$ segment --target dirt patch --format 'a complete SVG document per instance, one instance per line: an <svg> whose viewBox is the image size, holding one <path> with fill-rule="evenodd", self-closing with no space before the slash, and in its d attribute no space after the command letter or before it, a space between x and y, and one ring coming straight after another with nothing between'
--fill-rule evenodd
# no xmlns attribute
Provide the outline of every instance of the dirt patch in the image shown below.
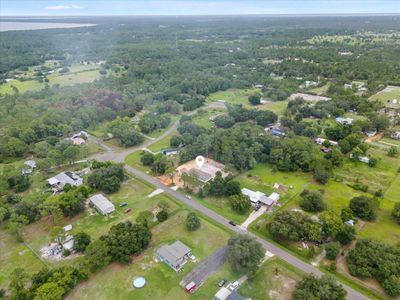
<svg viewBox="0 0 400 300"><path fill-rule="evenodd" d="M296 281L293 279L289 277L282 274L277 274L279 275L273 275L274 277L274 281L275 279L278 284L279 288L274 290L269 290L268 294L271 299L278 300L287 300L292 299L292 294L294 290L296 285Z"/></svg>
<svg viewBox="0 0 400 300"><path fill-rule="evenodd" d="M378 141L384 137L384 132L380 132L375 135L376 136L369 137L365 140L368 144L369 143L373 142Z"/></svg>

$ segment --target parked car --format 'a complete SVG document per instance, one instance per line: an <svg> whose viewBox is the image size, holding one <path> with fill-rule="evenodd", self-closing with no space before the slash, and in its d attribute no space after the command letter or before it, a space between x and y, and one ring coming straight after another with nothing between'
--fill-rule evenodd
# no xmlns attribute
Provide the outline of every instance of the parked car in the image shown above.
<svg viewBox="0 0 400 300"><path fill-rule="evenodd" d="M127 206L127 203L125 202L123 202L118 206L123 207Z"/></svg>
<svg viewBox="0 0 400 300"><path fill-rule="evenodd" d="M254 209L256 211L258 211L261 207L261 205L257 204Z"/></svg>
<svg viewBox="0 0 400 300"><path fill-rule="evenodd" d="M223 279L219 281L218 285L219 287L223 287L227 281L226 279Z"/></svg>
<svg viewBox="0 0 400 300"><path fill-rule="evenodd" d="M186 199L187 198L191 200L193 198L189 195L186 195Z"/></svg>
<svg viewBox="0 0 400 300"><path fill-rule="evenodd" d="M189 293L195 292L193 291L196 289L196 285L193 281L191 282L185 286L185 290Z"/></svg>
<svg viewBox="0 0 400 300"><path fill-rule="evenodd" d="M233 226L236 226L236 223L232 221L229 221L229 224Z"/></svg>
<svg viewBox="0 0 400 300"><path fill-rule="evenodd" d="M188 256L192 261L196 260L196 258L191 252Z"/></svg>
<svg viewBox="0 0 400 300"><path fill-rule="evenodd" d="M229 290L234 291L239 285L239 283L240 282L236 281L234 282L229 286Z"/></svg>
<svg viewBox="0 0 400 300"><path fill-rule="evenodd" d="M126 214L130 212L131 212L131 208L128 208L124 210L125 215Z"/></svg>

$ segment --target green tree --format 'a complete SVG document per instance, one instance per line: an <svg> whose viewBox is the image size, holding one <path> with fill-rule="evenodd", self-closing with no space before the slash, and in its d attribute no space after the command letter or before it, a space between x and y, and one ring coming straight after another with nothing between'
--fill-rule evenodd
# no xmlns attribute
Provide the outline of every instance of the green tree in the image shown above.
<svg viewBox="0 0 400 300"><path fill-rule="evenodd" d="M331 260L336 260L340 252L340 245L339 243L335 243L331 242L333 243L329 243L325 246L326 256L327 258Z"/></svg>
<svg viewBox="0 0 400 300"><path fill-rule="evenodd" d="M326 208L326 204L324 203L322 194L320 192L316 191L306 190L302 190L304 191L300 194L301 198L300 207L304 210L308 212L320 212L324 210Z"/></svg>
<svg viewBox="0 0 400 300"><path fill-rule="evenodd" d="M77 159L78 159L80 155L80 151L79 147L74 145L70 145L63 151L63 155L65 158L70 164L74 164Z"/></svg>
<svg viewBox="0 0 400 300"><path fill-rule="evenodd" d="M231 237L228 242L228 260L234 272L242 273L246 273L250 275L254 275L260 263L264 257L265 251L261 244L254 239L246 235L236 235L238 236Z"/></svg>
<svg viewBox="0 0 400 300"><path fill-rule="evenodd" d="M388 151L388 155L391 157L396 157L398 153L397 147L393 146L389 148Z"/></svg>
<svg viewBox="0 0 400 300"><path fill-rule="evenodd" d="M140 160L143 165L147 166L151 166L154 162L154 155L151 153L147 151L143 151L141 154Z"/></svg>
<svg viewBox="0 0 400 300"><path fill-rule="evenodd" d="M229 197L229 202L232 209L237 212L241 214L243 214L249 210L251 206L250 201L248 197L241 194L237 194L239 195L233 195Z"/></svg>
<svg viewBox="0 0 400 300"><path fill-rule="evenodd" d="M10 299L21 300L29 299L28 296L28 292L25 287L28 282L28 275L24 269L19 267L20 268L15 268L10 275L9 292L10 290Z"/></svg>
<svg viewBox="0 0 400 300"><path fill-rule="evenodd" d="M312 275L309 275L305 277L297 284L292 296L293 300L315 299L324 300L345 300L347 293L341 285L336 282L333 278L325 276L318 278Z"/></svg>
<svg viewBox="0 0 400 300"><path fill-rule="evenodd" d="M90 235L85 232L81 231L74 235L74 243L73 250L79 252L84 252L87 247L91 242L91 238Z"/></svg>
<svg viewBox="0 0 400 300"><path fill-rule="evenodd" d="M161 211L156 214L156 217L159 222L163 222L169 218L169 214L168 214L167 210L163 209Z"/></svg>
<svg viewBox="0 0 400 300"><path fill-rule="evenodd" d="M64 289L57 284L53 282L49 282L40 286L36 291L35 295L34 300L60 300L62 299L65 292Z"/></svg>
<svg viewBox="0 0 400 300"><path fill-rule="evenodd" d="M351 199L350 202L349 207L352 211L355 216L368 221L372 221L376 219L376 211L379 205L379 202L375 199L365 196L359 196Z"/></svg>
<svg viewBox="0 0 400 300"><path fill-rule="evenodd" d="M356 232L353 226L346 225L342 227L342 229L338 232L336 233L335 238L336 240L340 242L340 244L345 245L349 244L351 241L355 240L356 236Z"/></svg>
<svg viewBox="0 0 400 300"><path fill-rule="evenodd" d="M85 263L91 272L94 272L104 267L110 263L111 262L111 258L109 254L110 249L107 242L104 240L99 239L94 241L88 245L85 251Z"/></svg>
<svg viewBox="0 0 400 300"><path fill-rule="evenodd" d="M154 216L152 212L147 210L145 211L143 211L139 212L137 219L136 217L136 222L141 224L146 227L149 227L153 222Z"/></svg>
<svg viewBox="0 0 400 300"><path fill-rule="evenodd" d="M396 203L395 204L393 210L391 214L394 219L399 223L400 223L400 202Z"/></svg>
<svg viewBox="0 0 400 300"><path fill-rule="evenodd" d="M322 230L324 235L327 236L335 237L337 233L341 231L345 225L344 225L342 220L340 216L335 211L331 210L324 212L320 217L320 218L322 222Z"/></svg>
<svg viewBox="0 0 400 300"><path fill-rule="evenodd" d="M190 212L187 216L185 224L188 231L194 231L200 228L200 220L195 212Z"/></svg>

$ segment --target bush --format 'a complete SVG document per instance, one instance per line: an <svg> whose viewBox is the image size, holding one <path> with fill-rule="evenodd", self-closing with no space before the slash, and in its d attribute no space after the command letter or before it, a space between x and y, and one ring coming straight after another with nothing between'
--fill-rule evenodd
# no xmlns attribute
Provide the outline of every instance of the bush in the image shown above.
<svg viewBox="0 0 400 300"><path fill-rule="evenodd" d="M74 243L73 250L79 252L84 252L87 246L90 244L91 240L90 235L82 231L83 232L80 232L75 235L74 236Z"/></svg>
<svg viewBox="0 0 400 300"><path fill-rule="evenodd" d="M63 256L66 257L70 255L71 253L72 252L68 249L64 249L63 252Z"/></svg>
<svg viewBox="0 0 400 300"><path fill-rule="evenodd" d="M364 196L359 196L352 199L351 200L349 206L355 216L368 221L372 221L376 219L376 211L378 207L378 201L372 198Z"/></svg>

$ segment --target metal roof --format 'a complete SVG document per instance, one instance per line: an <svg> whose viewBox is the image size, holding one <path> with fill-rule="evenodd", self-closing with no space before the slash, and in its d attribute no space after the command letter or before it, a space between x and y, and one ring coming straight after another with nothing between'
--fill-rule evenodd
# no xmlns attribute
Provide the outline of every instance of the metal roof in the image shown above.
<svg viewBox="0 0 400 300"><path fill-rule="evenodd" d="M177 241L170 245L164 245L157 250L157 254L161 257L167 260L172 264L177 265L179 264L179 260L183 258L186 255L191 252L191 249L187 246L178 240L179 241Z"/></svg>
<svg viewBox="0 0 400 300"><path fill-rule="evenodd" d="M115 210L115 208L113 204L105 197L101 194L97 194L89 198L90 202L93 203L94 206L102 212L105 213L107 213Z"/></svg>

